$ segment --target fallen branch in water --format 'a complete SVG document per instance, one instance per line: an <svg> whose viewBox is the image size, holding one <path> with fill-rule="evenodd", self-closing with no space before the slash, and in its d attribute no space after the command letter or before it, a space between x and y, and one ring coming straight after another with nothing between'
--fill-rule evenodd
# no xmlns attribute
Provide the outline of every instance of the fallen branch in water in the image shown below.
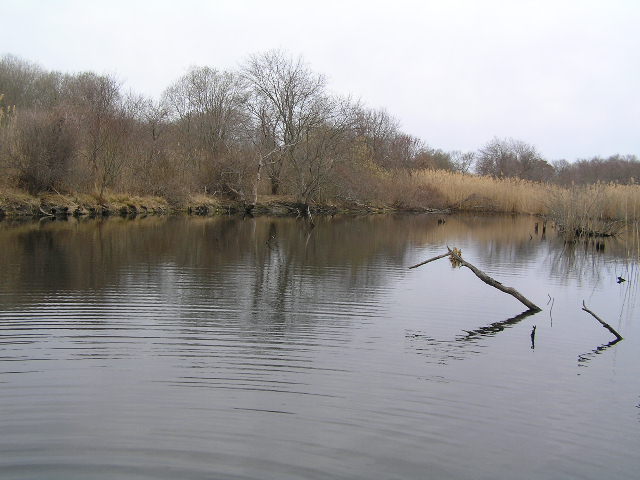
<svg viewBox="0 0 640 480"><path fill-rule="evenodd" d="M617 341L622 340L623 338L616 330L607 323L597 316L595 313L588 309L583 299L583 306L582 310L590 314L591 315L617 338Z"/></svg>
<svg viewBox="0 0 640 480"><path fill-rule="evenodd" d="M446 257L450 255L450 253L444 253L446 254L439 255L417 264L412 266L408 267L409 269L413 269L423 265L442 258Z"/></svg>
<svg viewBox="0 0 640 480"><path fill-rule="evenodd" d="M538 312L542 310L539 307L525 297L512 287L508 287L497 281L483 272L473 265L463 260L456 249L451 249L447 246L448 253L437 256L408 268L415 268L435 260L449 256L461 266L464 266L468 268L481 280L485 283L499 290L512 296L529 308L530 310Z"/></svg>

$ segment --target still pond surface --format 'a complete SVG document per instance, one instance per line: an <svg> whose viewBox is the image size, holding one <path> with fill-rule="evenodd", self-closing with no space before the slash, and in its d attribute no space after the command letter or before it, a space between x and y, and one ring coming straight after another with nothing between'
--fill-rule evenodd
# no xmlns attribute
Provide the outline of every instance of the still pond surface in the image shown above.
<svg viewBox="0 0 640 480"><path fill-rule="evenodd" d="M602 251L591 245L565 246L550 229L545 238L534 230L534 217L451 216L442 224L433 215L318 218L313 230L297 219L176 218L0 224L0 478L5 479L514 479L637 479L640 457L640 327L638 297L637 251L621 240L607 240ZM468 269L454 269L446 258L410 271L408 266L446 251L446 245L461 247L465 259L507 285L515 287L544 310L527 317L521 303L479 281ZM580 308L582 301L626 337L610 347L613 336ZM534 324L538 328L533 349L530 334Z"/></svg>

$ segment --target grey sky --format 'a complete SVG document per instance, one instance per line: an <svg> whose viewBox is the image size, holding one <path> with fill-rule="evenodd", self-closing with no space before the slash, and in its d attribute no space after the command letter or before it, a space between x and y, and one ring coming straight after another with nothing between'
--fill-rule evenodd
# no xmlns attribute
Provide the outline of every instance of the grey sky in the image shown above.
<svg viewBox="0 0 640 480"><path fill-rule="evenodd" d="M519 138L535 145L549 160L626 153L640 154L640 0L442 1L303 1L193 1L128 0L92 1L0 0L0 53L12 53L50 69L69 71L89 70L115 74L132 91L156 96L191 65L207 65L222 69L234 69L250 54L277 47L303 57L315 71L325 74L333 91L354 96L372 107L383 107L400 120L403 130L422 138L433 147L474 151L495 136Z"/></svg>

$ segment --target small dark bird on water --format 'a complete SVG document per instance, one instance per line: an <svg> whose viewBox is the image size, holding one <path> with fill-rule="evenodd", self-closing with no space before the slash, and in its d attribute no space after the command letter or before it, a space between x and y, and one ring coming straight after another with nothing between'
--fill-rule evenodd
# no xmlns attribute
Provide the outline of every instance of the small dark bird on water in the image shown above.
<svg viewBox="0 0 640 480"><path fill-rule="evenodd" d="M619 276L617 278L617 282L618 284L622 283L626 281L623 277Z"/></svg>

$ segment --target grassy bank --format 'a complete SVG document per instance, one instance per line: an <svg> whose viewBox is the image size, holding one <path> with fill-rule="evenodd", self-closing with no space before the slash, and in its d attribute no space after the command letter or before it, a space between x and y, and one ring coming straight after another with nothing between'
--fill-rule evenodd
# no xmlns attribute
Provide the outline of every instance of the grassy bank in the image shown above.
<svg viewBox="0 0 640 480"><path fill-rule="evenodd" d="M171 212L171 208L166 200L158 197L145 197L123 194L106 194L101 201L94 195L78 193L65 194L48 192L37 195L31 195L21 190L4 188L0 192L0 216L16 217L21 216L30 216L37 217L71 215L82 216L116 214L163 214Z"/></svg>
<svg viewBox="0 0 640 480"><path fill-rule="evenodd" d="M59 217L63 216L154 215L180 214L201 215L217 215L244 214L249 211L254 215L305 216L308 207L296 201L293 197L284 195L277 196L265 195L260 197L258 203L250 208L245 203L227 198L201 194L189 195L177 201L154 196L140 196L121 193L105 193L101 201L97 195L72 193L65 194L48 192L38 195L31 195L18 189L1 189L0 194L0 217ZM348 213L382 213L397 210L381 203L335 201L311 205L311 211L315 214ZM428 207L421 211L430 211Z"/></svg>

